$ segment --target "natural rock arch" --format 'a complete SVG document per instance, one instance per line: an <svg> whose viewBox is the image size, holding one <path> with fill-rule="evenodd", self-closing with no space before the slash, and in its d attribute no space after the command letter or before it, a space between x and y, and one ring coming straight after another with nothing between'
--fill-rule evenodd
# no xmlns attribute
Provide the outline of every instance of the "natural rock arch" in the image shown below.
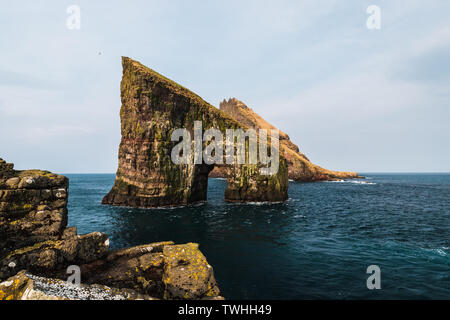
<svg viewBox="0 0 450 320"><path fill-rule="evenodd" d="M203 129L216 128L223 132L227 129L247 128L218 109L209 104L192 92L132 59L122 57L123 75L121 85L121 128L122 138L119 149L119 163L114 186L101 203L121 206L142 207L159 207L185 205L206 200L208 175L215 165L199 164L174 164L171 160L171 151L178 142L171 142L172 131L179 128L188 128L193 138L194 121L202 121ZM230 165L225 199L232 202L265 201L279 202L287 199L288 179L287 161L280 156L278 173L271 175L260 175L260 164Z"/></svg>

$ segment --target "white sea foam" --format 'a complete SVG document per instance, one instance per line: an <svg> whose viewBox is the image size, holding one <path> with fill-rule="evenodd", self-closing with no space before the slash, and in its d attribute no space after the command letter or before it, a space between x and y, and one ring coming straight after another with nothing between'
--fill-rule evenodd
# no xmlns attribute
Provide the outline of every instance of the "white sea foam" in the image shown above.
<svg viewBox="0 0 450 320"><path fill-rule="evenodd" d="M245 202L240 204L254 205L258 206L261 205L265 205L280 204L285 202L283 201L276 201L272 202L268 201L262 201L260 202L255 201L251 202Z"/></svg>
<svg viewBox="0 0 450 320"><path fill-rule="evenodd" d="M357 180L337 180L335 181L326 181L324 182L335 183L350 183L354 184L369 185L375 185L378 183L365 181Z"/></svg>
<svg viewBox="0 0 450 320"><path fill-rule="evenodd" d="M373 185L376 185L376 183L372 182L365 181L353 180L348 182L356 184Z"/></svg>
<svg viewBox="0 0 450 320"><path fill-rule="evenodd" d="M446 252L442 249L434 249L433 251L442 256L446 256L448 255L447 252Z"/></svg>
<svg viewBox="0 0 450 320"><path fill-rule="evenodd" d="M441 247L437 248L429 249L424 249L425 251L432 252L441 256L445 257L449 256L449 252L448 251L450 248L448 247Z"/></svg>

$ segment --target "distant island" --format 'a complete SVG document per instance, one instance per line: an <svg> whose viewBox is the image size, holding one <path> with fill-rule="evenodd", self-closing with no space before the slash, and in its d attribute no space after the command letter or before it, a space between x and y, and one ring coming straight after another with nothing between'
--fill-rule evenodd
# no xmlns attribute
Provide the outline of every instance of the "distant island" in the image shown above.
<svg viewBox="0 0 450 320"><path fill-rule="evenodd" d="M327 181L346 179L363 178L355 172L344 172L328 170L314 164L300 151L298 146L291 141L288 135L280 130L279 133L281 154L286 158L288 165L288 173L289 179L302 182ZM220 109L239 123L248 127L256 129L276 129L276 127L270 124L253 110L247 106L242 102L235 98L231 98L220 103ZM228 173L225 167L218 166L211 172L210 177L227 177Z"/></svg>

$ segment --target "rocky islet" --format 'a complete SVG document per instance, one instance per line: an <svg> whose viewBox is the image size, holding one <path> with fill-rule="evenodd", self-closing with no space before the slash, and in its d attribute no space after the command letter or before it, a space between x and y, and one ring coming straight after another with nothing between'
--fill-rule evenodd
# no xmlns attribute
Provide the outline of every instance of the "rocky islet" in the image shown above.
<svg viewBox="0 0 450 320"><path fill-rule="evenodd" d="M193 137L195 121L201 121L203 130L213 128L224 132L228 129L247 129L246 126L236 121L223 112L209 104L196 94L138 62L126 57L122 57L123 74L121 84L121 139L118 155L118 167L115 184L109 193L103 198L103 204L136 207L162 207L186 205L206 200L208 177L215 165L203 163L175 164L171 158L171 151L177 143L171 140L172 132L179 128L187 129ZM277 173L272 175L261 174L260 169L263 165L250 163L226 165L230 173L227 177L227 187L224 200L232 202L279 202L287 199L288 181L288 169L286 160L281 155Z"/></svg>

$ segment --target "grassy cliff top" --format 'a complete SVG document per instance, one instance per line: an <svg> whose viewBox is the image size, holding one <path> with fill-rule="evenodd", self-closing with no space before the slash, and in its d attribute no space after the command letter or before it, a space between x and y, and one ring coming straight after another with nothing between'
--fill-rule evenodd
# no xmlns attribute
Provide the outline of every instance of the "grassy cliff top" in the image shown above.
<svg viewBox="0 0 450 320"><path fill-rule="evenodd" d="M138 72L149 77L156 83L168 89L172 92L179 95L183 96L191 100L191 102L205 109L204 111L207 112L212 113L228 121L245 129L247 128L247 126L236 121L226 113L215 107L203 99L198 95L186 88L172 80L162 75L150 68L144 65L139 62L128 57L122 57L122 65L124 70L130 68L134 71Z"/></svg>
<svg viewBox="0 0 450 320"><path fill-rule="evenodd" d="M159 73L135 60L127 57L122 57L122 64L124 69L131 66L135 70L152 78L156 82L161 84L165 87L176 93L184 96L189 98L193 100L197 100L201 103L210 105L199 96L188 89L182 86L174 81L167 78Z"/></svg>

